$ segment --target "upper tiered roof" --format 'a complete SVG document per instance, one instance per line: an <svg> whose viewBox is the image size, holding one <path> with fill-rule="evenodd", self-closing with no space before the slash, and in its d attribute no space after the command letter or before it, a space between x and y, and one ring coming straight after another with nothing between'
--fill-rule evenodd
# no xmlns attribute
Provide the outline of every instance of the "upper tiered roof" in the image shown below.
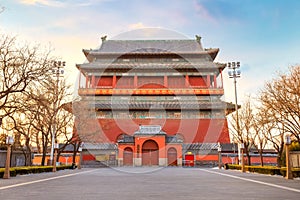
<svg viewBox="0 0 300 200"><path fill-rule="evenodd" d="M122 53L122 54L131 52L140 53L146 52L149 53L155 53L168 52L179 53L183 52L187 53L191 53L203 51L203 49L201 43L196 41L197 40L105 40L99 49L94 51L95 52L108 53Z"/></svg>
<svg viewBox="0 0 300 200"><path fill-rule="evenodd" d="M178 69L224 69L226 65L219 63L215 63L214 60L219 52L219 48L212 48L206 49L202 47L201 39L198 35L195 40L189 39L161 40L106 40L106 37L103 37L101 46L97 49L89 49L91 50L84 49L83 51L89 63L78 64L76 67L82 71L94 71L100 69L137 69L141 68L146 69L164 69L169 68ZM163 58L169 59L166 62ZM147 58L151 58L151 60L147 60ZM136 58L140 59L142 60L137 60Z"/></svg>
<svg viewBox="0 0 300 200"><path fill-rule="evenodd" d="M202 45L200 40L186 40L103 40L101 45L99 49L93 50L92 49L88 50L84 49L83 51L85 55L90 62L98 55L105 55L109 54L114 55L146 54L175 54L179 55L192 54L209 54L213 60L215 58L219 50L218 48L203 49Z"/></svg>

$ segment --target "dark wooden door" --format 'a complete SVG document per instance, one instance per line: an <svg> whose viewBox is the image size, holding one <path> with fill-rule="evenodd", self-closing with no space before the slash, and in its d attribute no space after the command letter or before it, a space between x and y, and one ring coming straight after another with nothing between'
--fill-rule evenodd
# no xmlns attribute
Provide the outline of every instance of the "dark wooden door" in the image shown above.
<svg viewBox="0 0 300 200"><path fill-rule="evenodd" d="M152 140L148 140L143 144L142 151L142 165L150 166L154 165L158 165L159 163L159 155L158 146L156 142Z"/></svg>
<svg viewBox="0 0 300 200"><path fill-rule="evenodd" d="M123 160L123 165L126 166L132 166L133 164L133 150L129 147L128 147L124 149Z"/></svg>
<svg viewBox="0 0 300 200"><path fill-rule="evenodd" d="M168 162L168 166L177 166L177 152L175 148L169 148L167 154Z"/></svg>

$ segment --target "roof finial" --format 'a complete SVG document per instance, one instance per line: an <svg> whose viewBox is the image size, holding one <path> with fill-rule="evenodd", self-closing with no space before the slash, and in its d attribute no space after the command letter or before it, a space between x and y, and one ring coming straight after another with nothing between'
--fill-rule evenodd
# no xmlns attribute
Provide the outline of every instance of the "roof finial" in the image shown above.
<svg viewBox="0 0 300 200"><path fill-rule="evenodd" d="M199 44L200 43L201 37L202 36L196 35L195 34L196 40Z"/></svg>
<svg viewBox="0 0 300 200"><path fill-rule="evenodd" d="M101 37L102 43L105 41L106 41L107 35Z"/></svg>

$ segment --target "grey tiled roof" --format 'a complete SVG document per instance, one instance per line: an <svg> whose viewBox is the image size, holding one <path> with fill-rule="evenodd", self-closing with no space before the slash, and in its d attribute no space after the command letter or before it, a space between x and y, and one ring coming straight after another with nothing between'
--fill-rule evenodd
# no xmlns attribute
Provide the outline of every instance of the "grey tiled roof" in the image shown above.
<svg viewBox="0 0 300 200"><path fill-rule="evenodd" d="M102 102L96 101L95 106L96 108L101 109L112 109L110 108L117 109L132 109L130 108L141 109L159 108L170 109L225 109L225 105L224 102L156 102L152 101L138 102L121 102L123 101L117 102L113 102L113 103L109 101L107 102Z"/></svg>
<svg viewBox="0 0 300 200"><path fill-rule="evenodd" d="M199 69L216 68L220 68L224 69L225 65L226 64L214 63L212 61L202 60L198 60L197 63L182 62L178 62L162 63L164 62L158 63L152 63L154 62L146 63L137 62L119 63L105 63L97 62L80 64L76 65L81 69L108 69L106 68L115 69L136 69L136 70L144 68L151 69Z"/></svg>
<svg viewBox="0 0 300 200"><path fill-rule="evenodd" d="M166 135L166 134L163 130L162 132L161 126L157 125L143 125L138 128L140 129L133 134L136 135L162 135L160 134Z"/></svg>
<svg viewBox="0 0 300 200"><path fill-rule="evenodd" d="M203 51L202 45L195 40L107 40L102 43L101 48L93 52L112 53L123 53L134 52L157 53L164 52L181 53L183 52L188 53L188 52L192 53L196 52Z"/></svg>
<svg viewBox="0 0 300 200"><path fill-rule="evenodd" d="M194 150L217 150L218 148L218 144L216 143L193 143L187 144L188 143L184 144L183 145L183 149Z"/></svg>
<svg viewBox="0 0 300 200"><path fill-rule="evenodd" d="M89 149L98 150L102 150L113 149L117 149L117 148L116 144L110 143L84 143L83 145L83 149L91 150Z"/></svg>

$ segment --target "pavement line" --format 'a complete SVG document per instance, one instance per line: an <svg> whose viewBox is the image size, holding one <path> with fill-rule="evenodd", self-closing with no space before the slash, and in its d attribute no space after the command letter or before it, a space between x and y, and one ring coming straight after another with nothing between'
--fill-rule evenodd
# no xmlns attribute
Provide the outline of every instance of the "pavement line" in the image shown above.
<svg viewBox="0 0 300 200"><path fill-rule="evenodd" d="M0 190L3 190L16 187L32 184L37 183L43 182L51 180L59 179L68 177L77 175L87 173L89 173L100 169L95 169L93 170L92 170L81 172L70 174L59 176L47 178L33 181L27 182L11 185L0 187Z"/></svg>
<svg viewBox="0 0 300 200"><path fill-rule="evenodd" d="M242 180L250 182L252 182L260 184L269 186L278 188L282 189L296 192L300 193L300 190L298 189L287 187L283 186L270 183L259 181L251 179L241 177L227 174L222 173L208 170L202 169L199 170L204 171L206 172L220 175L229 177Z"/></svg>

